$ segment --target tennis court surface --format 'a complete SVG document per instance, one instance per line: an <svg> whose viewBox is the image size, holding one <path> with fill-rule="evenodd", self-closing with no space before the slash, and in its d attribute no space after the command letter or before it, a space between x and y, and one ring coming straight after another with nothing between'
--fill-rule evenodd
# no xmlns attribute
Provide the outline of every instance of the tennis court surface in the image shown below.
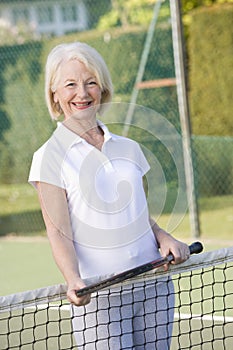
<svg viewBox="0 0 233 350"><path fill-rule="evenodd" d="M233 247L230 247L193 256L182 265L171 266L169 273L173 280L175 288L175 305L172 340L170 350L182 349L229 350L233 349ZM27 350L60 350L77 349L72 328L71 308L66 298L66 285L57 285L31 291L0 297L0 350L18 349ZM167 279L167 275L161 269L141 275L117 285L116 287L95 293L93 297L98 305L98 299L105 293L121 293L121 289L126 285L130 288L133 295L135 285L145 288L145 284ZM145 324L143 349L151 349L145 335L150 331L150 324ZM95 342L89 339L85 349L95 349ZM106 308L107 313L111 312L111 308ZM106 329L111 324L105 324ZM122 336L118 333L117 337Z"/></svg>

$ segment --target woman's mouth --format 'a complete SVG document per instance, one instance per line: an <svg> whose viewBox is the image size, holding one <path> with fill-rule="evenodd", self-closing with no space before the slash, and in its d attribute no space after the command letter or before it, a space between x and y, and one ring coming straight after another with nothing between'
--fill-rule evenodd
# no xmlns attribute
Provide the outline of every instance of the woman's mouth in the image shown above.
<svg viewBox="0 0 233 350"><path fill-rule="evenodd" d="M85 102L72 102L72 105L76 107L78 109L85 109L89 107L90 107L90 106L92 103L92 101L87 101Z"/></svg>

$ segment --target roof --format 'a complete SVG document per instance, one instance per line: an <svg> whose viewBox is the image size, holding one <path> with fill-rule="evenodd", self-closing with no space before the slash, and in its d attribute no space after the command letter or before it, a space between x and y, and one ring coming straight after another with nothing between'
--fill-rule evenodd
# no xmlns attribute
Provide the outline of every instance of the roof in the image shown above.
<svg viewBox="0 0 233 350"><path fill-rule="evenodd" d="M15 3L19 4L19 5L24 3L27 2L31 2L31 3L35 2L39 3L37 2L44 2L44 0L2 0L0 1L0 5L3 4L8 4ZM55 0L46 0L49 1L53 2Z"/></svg>

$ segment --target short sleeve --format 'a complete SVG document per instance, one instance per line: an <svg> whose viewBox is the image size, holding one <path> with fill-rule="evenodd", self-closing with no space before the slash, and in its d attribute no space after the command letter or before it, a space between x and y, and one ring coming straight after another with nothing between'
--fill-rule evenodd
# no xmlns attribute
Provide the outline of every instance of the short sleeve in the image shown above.
<svg viewBox="0 0 233 350"><path fill-rule="evenodd" d="M136 157L137 161L137 165L138 165L142 173L142 177L143 176L150 170L150 166L140 146L136 143L137 146L136 147L137 156Z"/></svg>
<svg viewBox="0 0 233 350"><path fill-rule="evenodd" d="M36 182L43 182L54 185L61 188L65 188L63 177L63 173L62 168L68 151L73 143L80 139L78 136L69 130L60 123L57 128L54 132L50 139L38 150L34 153L28 180L30 184L36 187Z"/></svg>
<svg viewBox="0 0 233 350"><path fill-rule="evenodd" d="M36 182L43 182L54 185L58 187L64 188L62 177L62 160L60 155L55 152L55 150L50 148L50 142L48 142L34 153L30 170L28 182L36 188Z"/></svg>

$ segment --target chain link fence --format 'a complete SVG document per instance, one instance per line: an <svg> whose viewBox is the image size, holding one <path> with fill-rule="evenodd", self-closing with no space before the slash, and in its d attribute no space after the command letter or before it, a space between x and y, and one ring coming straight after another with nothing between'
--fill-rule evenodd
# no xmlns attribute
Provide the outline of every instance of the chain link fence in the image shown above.
<svg viewBox="0 0 233 350"><path fill-rule="evenodd" d="M0 94L0 188L1 202L0 235L14 232L24 233L37 232L44 229L38 204L29 189L22 191L20 186L26 184L33 152L47 140L56 126L50 119L44 101L44 66L47 55L51 48L61 42L84 41L97 49L105 59L111 73L115 89L114 102L124 104L130 102L147 36L149 25L157 6L157 16L153 30L153 36L146 63L142 81L138 86L137 105L145 107L144 114L151 115L147 111L155 111L154 115L160 115L173 126L179 136L181 133L174 65L169 1L154 1L144 0L138 5L132 1L126 2L105 0L93 1L70 0L30 1L2 1L0 5L0 75L1 79ZM233 196L233 136L199 136L193 135L192 140L196 191L198 198ZM152 123L146 117L144 128L137 126L131 129L130 135L150 150L163 169L167 184L167 195L163 211L165 213L169 212L175 204L178 189L177 170L171 155L167 150L163 151L164 145L158 145L157 131L152 131ZM123 116L121 121L113 125L113 131L122 132L124 121ZM22 196L33 203L31 207L22 200ZM14 200L16 204L9 206Z"/></svg>

